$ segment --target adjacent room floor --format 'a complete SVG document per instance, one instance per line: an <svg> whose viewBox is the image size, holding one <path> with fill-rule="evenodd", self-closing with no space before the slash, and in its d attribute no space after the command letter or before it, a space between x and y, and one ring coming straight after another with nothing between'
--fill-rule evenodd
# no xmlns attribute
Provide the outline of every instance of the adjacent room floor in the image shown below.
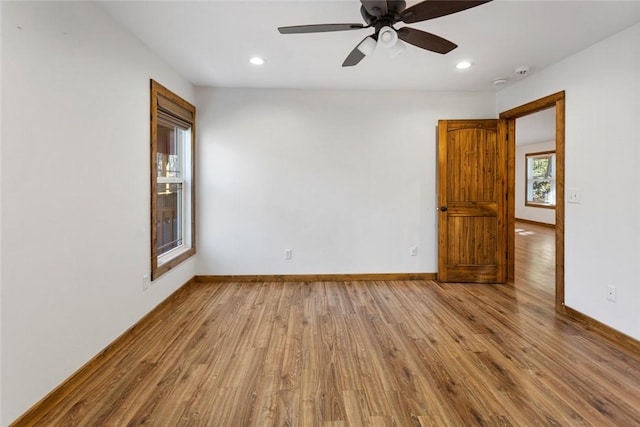
<svg viewBox="0 0 640 427"><path fill-rule="evenodd" d="M550 303L554 304L555 282L555 228L547 226L516 221L515 234L515 284L519 287L533 287L540 290L549 292L551 298Z"/></svg>

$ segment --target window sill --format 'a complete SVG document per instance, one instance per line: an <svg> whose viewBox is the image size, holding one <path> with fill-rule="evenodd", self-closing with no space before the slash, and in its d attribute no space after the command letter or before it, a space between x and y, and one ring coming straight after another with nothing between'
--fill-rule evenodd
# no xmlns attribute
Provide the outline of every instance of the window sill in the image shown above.
<svg viewBox="0 0 640 427"><path fill-rule="evenodd" d="M527 207L539 208L550 209L556 209L556 205L548 204L542 204L526 202L525 205Z"/></svg>
<svg viewBox="0 0 640 427"><path fill-rule="evenodd" d="M195 254L196 251L194 247L189 248L183 247L181 248L177 248L158 258L151 275L151 281L155 280L163 274L177 266L190 257Z"/></svg>
<svg viewBox="0 0 640 427"><path fill-rule="evenodd" d="M191 248L180 245L182 246L175 248L160 256L158 258L157 264L159 267L176 258L184 253L188 252Z"/></svg>

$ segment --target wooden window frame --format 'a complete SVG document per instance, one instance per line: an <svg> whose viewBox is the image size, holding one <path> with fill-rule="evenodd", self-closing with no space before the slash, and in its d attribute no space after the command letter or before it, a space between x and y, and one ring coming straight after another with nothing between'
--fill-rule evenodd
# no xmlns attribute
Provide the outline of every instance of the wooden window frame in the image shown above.
<svg viewBox="0 0 640 427"><path fill-rule="evenodd" d="M150 223L151 239L151 280L154 280L192 256L196 253L196 188L195 184L196 168L196 107L155 81L150 79L150 131L150 183L151 205ZM157 220L158 212L157 205L158 201L157 192L157 162L158 140L157 129L159 112L171 115L182 121L189 123L191 128L190 159L191 175L184 178L189 181L190 207L190 218L184 218L184 221L189 221L187 229L190 239L189 247L181 251L174 257L159 265L157 246Z"/></svg>
<svg viewBox="0 0 640 427"><path fill-rule="evenodd" d="M556 209L557 198L556 203L552 204L540 203L529 201L529 176L528 171L529 166L528 162L530 157L539 157L547 155L556 156L556 150L550 150L548 151L525 153L524 157L525 165L524 169L525 175L525 191L524 196L525 202L525 206L538 208L551 209ZM556 191L555 187L556 185L555 171L552 171L553 177L552 181L554 186L554 196Z"/></svg>

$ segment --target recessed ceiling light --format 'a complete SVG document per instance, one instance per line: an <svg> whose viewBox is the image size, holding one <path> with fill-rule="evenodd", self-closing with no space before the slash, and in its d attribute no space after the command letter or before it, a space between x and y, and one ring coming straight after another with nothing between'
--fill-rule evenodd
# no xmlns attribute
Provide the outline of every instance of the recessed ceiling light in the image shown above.
<svg viewBox="0 0 640 427"><path fill-rule="evenodd" d="M471 62L467 61L460 61L456 66L457 69L467 69L471 67Z"/></svg>
<svg viewBox="0 0 640 427"><path fill-rule="evenodd" d="M263 65L265 62L264 58L258 57L257 56L255 57L250 58L249 62L254 65Z"/></svg>

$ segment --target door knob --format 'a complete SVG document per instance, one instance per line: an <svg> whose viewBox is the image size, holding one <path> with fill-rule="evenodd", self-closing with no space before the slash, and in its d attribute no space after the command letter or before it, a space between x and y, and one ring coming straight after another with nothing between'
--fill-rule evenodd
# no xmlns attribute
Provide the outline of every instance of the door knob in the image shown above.
<svg viewBox="0 0 640 427"><path fill-rule="evenodd" d="M448 210L447 206L443 206L441 208L440 206L440 210L443 212L446 212Z"/></svg>

